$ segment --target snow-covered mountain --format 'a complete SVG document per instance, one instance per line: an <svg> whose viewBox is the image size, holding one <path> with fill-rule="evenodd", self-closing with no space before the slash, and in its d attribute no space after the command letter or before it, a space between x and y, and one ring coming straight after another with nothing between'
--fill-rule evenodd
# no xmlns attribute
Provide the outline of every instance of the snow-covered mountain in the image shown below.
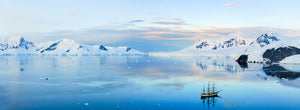
<svg viewBox="0 0 300 110"><path fill-rule="evenodd" d="M205 50L203 49L208 50L216 50L229 48L234 47L244 46L246 45L246 41L244 39L238 38L232 38L230 39L225 41L219 42L215 42L215 43L209 40L207 40L199 41L194 44L194 47L199 50L201 49Z"/></svg>
<svg viewBox="0 0 300 110"><path fill-rule="evenodd" d="M35 47L34 43L27 41L22 37L15 37L13 38L7 39L3 39L0 43L0 53L3 54L11 54L9 53L18 54L28 54L35 53Z"/></svg>
<svg viewBox="0 0 300 110"><path fill-rule="evenodd" d="M269 34L264 34L259 37L254 41L249 44L252 46L258 46L263 47L272 43L276 41L280 41L279 40L274 34L268 35Z"/></svg>
<svg viewBox="0 0 300 110"><path fill-rule="evenodd" d="M280 41L280 39L276 36L281 36L276 34L271 33L267 34L254 33L250 33L234 32L236 33L232 33L227 36L223 38L209 39L211 38L202 39L194 43L194 45L192 46L179 51L173 52L168 52L152 53L149 55L182 55L187 56L185 55L192 56L198 56L217 57L231 57L236 58L240 56L242 54L246 54L255 50L268 47L267 45L273 44L274 43Z"/></svg>
<svg viewBox="0 0 300 110"><path fill-rule="evenodd" d="M193 46L189 47L179 51L173 52L168 52L152 53L149 55L171 55L198 56L218 57L237 57L244 52L245 52L246 48L250 45L251 42L254 42L254 39L248 38L247 37L248 34L238 32L236 33L232 33L227 36L228 37L222 38L215 38L213 39L209 38L205 38L195 42Z"/></svg>
<svg viewBox="0 0 300 110"><path fill-rule="evenodd" d="M299 62L295 59L298 59L300 52L300 40L299 38L295 38L283 37L285 38L280 38L280 41L277 37L278 40L269 44L269 45L259 48L252 47L248 49L248 51L244 54L247 55L248 55L248 61L251 62L260 62L279 63L297 63ZM287 58L289 60L284 60Z"/></svg>
<svg viewBox="0 0 300 110"><path fill-rule="evenodd" d="M168 56L178 55L189 56L195 56L218 57L216 58L225 57L230 57L235 59L239 58L239 56L243 55L247 55L247 62L262 63L292 63L299 62L295 60L297 60L300 55L300 38L291 38L286 36L282 36L278 34L271 33L267 34L260 34L256 33L252 34L243 33L239 32L240 33L233 33L224 38L220 39L203 39L197 42L192 46L182 50L174 52L170 52L150 53L150 55L159 56L163 56L161 55Z"/></svg>
<svg viewBox="0 0 300 110"><path fill-rule="evenodd" d="M62 55L63 56L76 56L103 55L112 55L116 56L121 55L141 55L145 54L141 52L136 50L129 47L109 47L101 45L96 45L94 46L79 44L74 41L70 39L62 39L55 41L46 42L46 43L35 44L31 42L27 41L22 37L16 37L8 39L3 39L0 43L0 55L53 55L58 56Z"/></svg>

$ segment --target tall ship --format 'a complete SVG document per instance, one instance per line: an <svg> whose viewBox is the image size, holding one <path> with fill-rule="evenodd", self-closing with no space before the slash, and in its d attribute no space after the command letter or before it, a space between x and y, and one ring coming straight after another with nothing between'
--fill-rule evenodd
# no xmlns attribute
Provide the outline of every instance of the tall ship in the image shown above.
<svg viewBox="0 0 300 110"><path fill-rule="evenodd" d="M208 84L206 91L205 88L205 84L203 87L203 93L201 94L201 98L214 97L218 97L218 93L222 90L216 91L216 88L214 82L212 87L210 87L209 81Z"/></svg>

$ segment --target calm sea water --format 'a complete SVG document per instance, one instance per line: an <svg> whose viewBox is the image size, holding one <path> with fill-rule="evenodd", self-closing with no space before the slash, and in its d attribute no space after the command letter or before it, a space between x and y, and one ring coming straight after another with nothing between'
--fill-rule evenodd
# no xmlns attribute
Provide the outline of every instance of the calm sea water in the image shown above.
<svg viewBox="0 0 300 110"><path fill-rule="evenodd" d="M244 110L249 109L300 109L300 77L300 73L293 70L288 70L287 68L296 69L300 66L296 65L274 65L250 64L246 67L238 65L233 59L215 59L195 57L158 57L136 56L128 56L86 57L0 57L0 110L7 110L75 110L79 109L96 110L116 109L141 110L153 109L168 110L179 109L183 110L198 109L240 109ZM204 83L206 86L208 82L215 83L218 90L223 90L219 93L219 97L204 99L200 99Z"/></svg>

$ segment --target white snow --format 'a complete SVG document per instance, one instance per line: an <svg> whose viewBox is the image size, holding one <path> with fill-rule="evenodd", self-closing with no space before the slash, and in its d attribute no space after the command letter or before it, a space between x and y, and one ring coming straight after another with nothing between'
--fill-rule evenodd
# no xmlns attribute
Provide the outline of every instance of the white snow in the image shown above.
<svg viewBox="0 0 300 110"><path fill-rule="evenodd" d="M294 56L287 57L281 61L279 62L282 63L295 63L300 64L300 55L292 55ZM299 67L299 69L300 69L300 68Z"/></svg>
<svg viewBox="0 0 300 110"><path fill-rule="evenodd" d="M107 47L107 51L99 49L100 45L91 46L89 45L84 45L76 43L74 40L68 39L63 38L56 41L44 42L45 43L33 44L32 42L26 41L23 37L19 36L18 37L14 37L7 40L8 39L3 39L0 43L0 55L30 55L37 55L58 56L80 56L101 55L117 56L132 55L143 55L145 54L137 50L129 48L130 47L109 47L105 46L106 49Z"/></svg>
<svg viewBox="0 0 300 110"><path fill-rule="evenodd" d="M149 53L149 55L156 56L204 56L211 57L224 58L226 57L237 58L242 54L247 54L248 48L262 48L253 44L251 47L249 46L251 42L255 42L256 38L263 34L253 32L249 32L245 33L241 32L234 32L236 33L232 33L227 36L223 38L209 39L203 39L199 41L195 42L196 43L192 46L179 51L173 52L161 52ZM210 45L202 48L197 48L195 47L199 45L204 42L205 42ZM228 41L231 41L230 45L228 45ZM212 48L217 47L217 50Z"/></svg>

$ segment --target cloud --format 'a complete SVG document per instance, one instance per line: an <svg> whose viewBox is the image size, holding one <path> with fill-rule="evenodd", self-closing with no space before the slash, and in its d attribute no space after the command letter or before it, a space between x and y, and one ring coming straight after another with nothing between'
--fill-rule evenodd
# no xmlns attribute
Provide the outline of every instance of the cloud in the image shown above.
<svg viewBox="0 0 300 110"><path fill-rule="evenodd" d="M129 23L135 23L144 22L144 20L133 20L131 21L127 22Z"/></svg>
<svg viewBox="0 0 300 110"><path fill-rule="evenodd" d="M187 22L186 24L184 20L183 22L183 20L179 18L175 18L175 19L172 20L174 21L166 21L152 22L155 24L168 25L188 25Z"/></svg>
<svg viewBox="0 0 300 110"><path fill-rule="evenodd" d="M231 3L227 3L229 4L224 4L224 6L229 7L237 7L238 5Z"/></svg>
<svg viewBox="0 0 300 110"><path fill-rule="evenodd" d="M240 15L240 13L226 13L223 15L227 16L231 16Z"/></svg>
<svg viewBox="0 0 300 110"><path fill-rule="evenodd" d="M299 29L274 28L266 27L259 27L261 26L253 27L217 27L213 26L197 28L187 28L189 29L182 28L178 28L178 26L168 25L155 25L141 25L140 27L136 27L131 28L126 25L119 25L96 27L83 30L61 30L43 33L35 32L37 33L23 33L23 36L30 41L36 42L53 41L62 38L67 38L72 39L79 43L82 43L90 45L99 45L101 44L109 46L129 46L143 52L173 51L175 51L191 46L196 41L200 40L204 38L211 38L216 39L220 38L223 39L227 37L229 38L231 33L240 32L249 32L261 34L268 33L278 33L284 36L291 36L293 37L300 36L300 32ZM258 36L246 36L250 38Z"/></svg>
<svg viewBox="0 0 300 110"><path fill-rule="evenodd" d="M195 41L200 40L204 38L208 38L221 39L228 38L232 37L232 33L236 33L239 32L244 33L246 38L252 39L262 34L269 33L278 33L283 36L300 36L299 30L286 29L282 28L261 27L260 26L254 27L214 27L210 26L212 27L206 27L202 29L194 30L185 30L165 29L160 29L159 31L154 29L148 30L146 32L142 32L140 33L142 38L150 40L170 40L179 41L184 40Z"/></svg>
<svg viewBox="0 0 300 110"><path fill-rule="evenodd" d="M151 34L149 35L156 34L181 34L176 32L172 32L160 31L152 31L148 32L144 32L140 34Z"/></svg>
<svg viewBox="0 0 300 110"><path fill-rule="evenodd" d="M164 21L160 22L152 22L156 24L169 25L188 25L183 21L177 21L171 22L167 21Z"/></svg>
<svg viewBox="0 0 300 110"><path fill-rule="evenodd" d="M200 39L200 37L187 37L173 38L168 38L161 36L154 35L150 35L148 36L144 36L141 38L143 38L151 40L186 40L195 41Z"/></svg>

